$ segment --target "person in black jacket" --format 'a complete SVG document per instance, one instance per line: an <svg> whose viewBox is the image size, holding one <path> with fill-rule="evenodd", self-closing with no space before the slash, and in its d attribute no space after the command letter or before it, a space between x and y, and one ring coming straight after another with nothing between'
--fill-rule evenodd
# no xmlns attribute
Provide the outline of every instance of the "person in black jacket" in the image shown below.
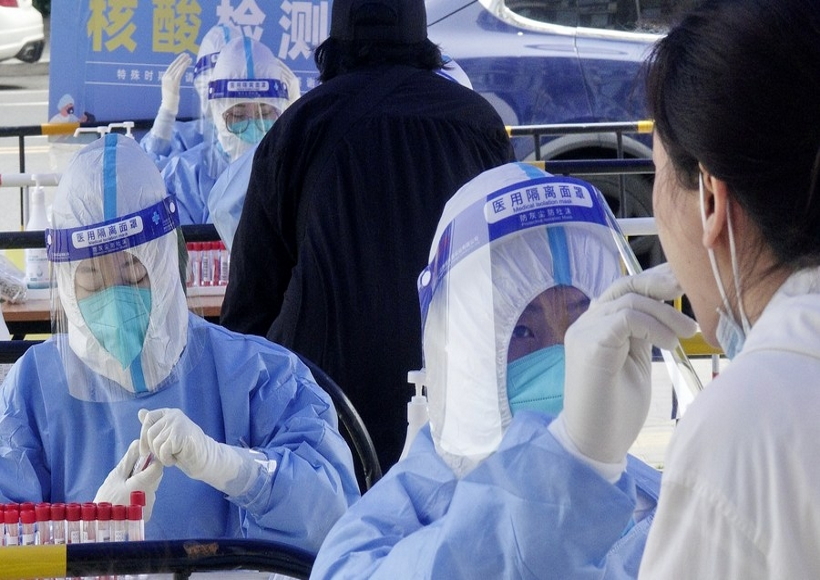
<svg viewBox="0 0 820 580"><path fill-rule="evenodd" d="M260 144L255 154L245 202L232 249L230 278L222 311L222 324L230 329L263 336L309 358L337 381L360 413L376 447L383 470L398 461L406 431L406 404L411 393L406 372L422 367L421 326L415 278L428 262L428 251L444 204L459 187L485 170L514 160L514 153L501 118L482 96L434 72L442 67L441 50L427 38L424 0L336 0L332 7L330 36L314 52L321 83L288 108Z"/></svg>

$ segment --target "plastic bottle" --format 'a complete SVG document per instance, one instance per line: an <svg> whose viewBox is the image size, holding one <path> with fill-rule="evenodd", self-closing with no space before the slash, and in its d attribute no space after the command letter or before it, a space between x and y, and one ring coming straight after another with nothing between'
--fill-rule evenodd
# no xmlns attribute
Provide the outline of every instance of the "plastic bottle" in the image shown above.
<svg viewBox="0 0 820 580"><path fill-rule="evenodd" d="M47 289L50 285L49 265L46 248L26 248L25 253L25 264L26 284L29 289ZM29 219L26 225L26 231L39 231L47 229L49 225L46 214L45 203L45 194L43 188L38 184L31 190Z"/></svg>
<svg viewBox="0 0 820 580"><path fill-rule="evenodd" d="M424 370L422 370L408 372L408 382L415 385L415 394L411 397L411 401L407 404L408 420L408 424L405 442L400 458L406 457L413 442L418 432L428 421L428 404L426 396L423 393L423 388L426 377Z"/></svg>

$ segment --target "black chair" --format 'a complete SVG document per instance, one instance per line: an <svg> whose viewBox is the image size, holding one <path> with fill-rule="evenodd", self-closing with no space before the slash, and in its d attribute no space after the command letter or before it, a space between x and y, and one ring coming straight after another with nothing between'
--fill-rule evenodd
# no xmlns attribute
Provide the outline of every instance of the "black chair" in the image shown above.
<svg viewBox="0 0 820 580"><path fill-rule="evenodd" d="M358 483L362 493L371 488L382 476L382 471L374 445L363 421L352 403L340 387L324 370L301 354L296 353L309 369L313 375L318 385L324 389L330 396L336 409L340 422L344 428L342 434L355 452L353 457L359 460L355 465Z"/></svg>

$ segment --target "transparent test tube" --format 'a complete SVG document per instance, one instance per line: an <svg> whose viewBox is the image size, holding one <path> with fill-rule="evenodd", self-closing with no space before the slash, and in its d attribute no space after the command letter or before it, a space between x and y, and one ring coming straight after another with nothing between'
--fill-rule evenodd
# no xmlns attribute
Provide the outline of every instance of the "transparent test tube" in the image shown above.
<svg viewBox="0 0 820 580"><path fill-rule="evenodd" d="M107 542L111 541L111 530L112 508L112 504L107 502L101 502L97 504L97 542Z"/></svg>
<svg viewBox="0 0 820 580"><path fill-rule="evenodd" d="M4 513L4 546L18 546L20 542L19 539L19 513L16 509L7 507Z"/></svg>
<svg viewBox="0 0 820 580"><path fill-rule="evenodd" d="M40 503L35 506L36 526L36 534L35 543L39 545L48 545L53 543L51 520L51 505L47 503Z"/></svg>
<svg viewBox="0 0 820 580"><path fill-rule="evenodd" d="M81 528L82 506L78 503L68 503L66 506L66 543L71 544L76 544L81 542Z"/></svg>
<svg viewBox="0 0 820 580"><path fill-rule="evenodd" d="M127 509L125 505L120 504L112 505L112 541L119 542L125 541L129 538L127 536L126 513Z"/></svg>
<svg viewBox="0 0 820 580"><path fill-rule="evenodd" d="M54 544L67 544L66 527L66 505L62 503L55 503L51 505L51 529L53 541Z"/></svg>
<svg viewBox="0 0 820 580"><path fill-rule="evenodd" d="M34 509L27 509L20 512L20 545L34 545L36 542L36 525L35 527L36 517Z"/></svg>

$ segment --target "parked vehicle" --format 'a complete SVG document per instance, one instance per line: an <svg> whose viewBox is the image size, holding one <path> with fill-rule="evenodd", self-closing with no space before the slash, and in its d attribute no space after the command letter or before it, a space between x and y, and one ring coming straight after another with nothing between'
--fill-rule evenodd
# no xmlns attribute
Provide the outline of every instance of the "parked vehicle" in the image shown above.
<svg viewBox="0 0 820 580"><path fill-rule="evenodd" d="M463 68L475 89L491 102L507 125L524 125L634 121L646 118L641 68L651 46L661 35L672 11L672 0L427 0L428 36ZM617 139L614 133L592 133L542 138L539 154L542 159L595 159L616 157ZM588 177L606 196L615 214L621 217L645 217L651 215L652 176L630 175L625 177L626 213L621 211L619 176ZM623 135L623 157L646 158L651 156L649 135ZM637 239L633 246L644 266L662 261L660 247L654 238ZM531 138L516 138L514 142L517 158L522 160L535 158L535 141Z"/></svg>
<svg viewBox="0 0 820 580"><path fill-rule="evenodd" d="M38 61L42 54L45 42L42 14L34 7L31 0L0 0L0 61L15 58L29 63Z"/></svg>

